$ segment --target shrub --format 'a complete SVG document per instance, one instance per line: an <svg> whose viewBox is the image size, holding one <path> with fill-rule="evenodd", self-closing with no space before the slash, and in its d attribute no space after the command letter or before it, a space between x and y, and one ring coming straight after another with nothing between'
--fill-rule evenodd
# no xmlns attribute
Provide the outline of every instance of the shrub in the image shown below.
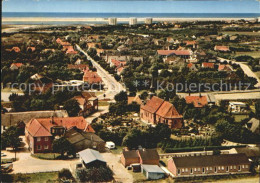
<svg viewBox="0 0 260 183"><path fill-rule="evenodd" d="M59 170L58 177L60 178L64 178L68 179L72 178L72 175L69 169L63 168L60 172Z"/></svg>

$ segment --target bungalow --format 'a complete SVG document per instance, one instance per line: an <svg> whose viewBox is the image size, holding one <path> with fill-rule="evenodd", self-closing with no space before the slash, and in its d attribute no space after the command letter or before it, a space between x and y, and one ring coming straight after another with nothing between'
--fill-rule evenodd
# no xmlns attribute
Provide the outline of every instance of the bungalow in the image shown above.
<svg viewBox="0 0 260 183"><path fill-rule="evenodd" d="M102 156L99 152L91 149L87 149L83 150L78 153L81 161L84 165L84 166L88 168L91 167L95 167L106 166L106 162Z"/></svg>
<svg viewBox="0 0 260 183"><path fill-rule="evenodd" d="M207 97L205 96L186 96L185 99L187 104L193 104L195 108L201 108L207 105L208 104Z"/></svg>
<svg viewBox="0 0 260 183"><path fill-rule="evenodd" d="M94 131L92 127L87 123L83 117L52 117L50 118L34 118L29 121L26 125L25 132L25 138L31 152L34 153L40 153L51 152L52 150L52 143L55 137L58 136L63 136L65 132L69 129L73 127L77 127L79 129L83 131L89 132L93 132Z"/></svg>
<svg viewBox="0 0 260 183"><path fill-rule="evenodd" d="M141 170L143 174L144 174L147 179L156 180L164 178L165 174L165 172L157 165L148 165L145 164L141 165Z"/></svg>
<svg viewBox="0 0 260 183"><path fill-rule="evenodd" d="M102 83L102 79L98 74L97 72L89 71L85 71L83 77L83 81L88 83L92 85L93 84L100 84Z"/></svg>
<svg viewBox="0 0 260 183"><path fill-rule="evenodd" d="M24 65L22 64L24 63L12 63L10 67L10 70L17 70Z"/></svg>
<svg viewBox="0 0 260 183"><path fill-rule="evenodd" d="M131 150L123 149L123 151L120 159L122 164L126 167L131 165L132 164L144 164L155 165L159 165L159 155L156 149L148 149L142 148L144 149L135 150Z"/></svg>
<svg viewBox="0 0 260 183"><path fill-rule="evenodd" d="M215 51L224 52L229 52L230 51L229 46L217 46L217 44L214 48Z"/></svg>
<svg viewBox="0 0 260 183"><path fill-rule="evenodd" d="M187 177L200 176L221 175L236 174L249 173L250 165L250 163L248 159L245 154L223 154L219 155L212 155L198 156L178 157L174 157L168 160L168 169L174 176L179 177Z"/></svg>
<svg viewBox="0 0 260 183"><path fill-rule="evenodd" d="M218 67L218 71L227 71L228 72L233 71L232 67L229 65L223 64L219 64Z"/></svg>
<svg viewBox="0 0 260 183"><path fill-rule="evenodd" d="M76 128L77 127L74 127L66 131L64 137L73 145L76 152L78 152L88 148L94 149L100 152L105 152L105 141L95 134L94 131L85 132Z"/></svg>
<svg viewBox="0 0 260 183"><path fill-rule="evenodd" d="M155 96L153 96L150 100L149 99L145 105L141 105L140 110L140 117L142 121L150 123L154 125L158 124L159 123L164 123L168 125L169 125L170 128L181 128L183 119L183 116L179 114L173 104L169 103L169 102Z"/></svg>
<svg viewBox="0 0 260 183"><path fill-rule="evenodd" d="M173 55L175 55L185 59L191 58L190 57L192 54L190 50L157 50L157 54L161 56L167 57Z"/></svg>
<svg viewBox="0 0 260 183"><path fill-rule="evenodd" d="M203 62L202 64L202 68L209 68L214 69L215 68L215 64L213 63Z"/></svg>

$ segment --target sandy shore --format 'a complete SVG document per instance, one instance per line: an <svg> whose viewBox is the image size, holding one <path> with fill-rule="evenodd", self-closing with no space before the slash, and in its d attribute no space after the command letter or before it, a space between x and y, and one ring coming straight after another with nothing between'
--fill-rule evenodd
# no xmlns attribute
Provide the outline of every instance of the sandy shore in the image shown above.
<svg viewBox="0 0 260 183"><path fill-rule="evenodd" d="M14 22L96 22L100 21L103 22L107 22L108 20L108 18L56 18L36 17L30 17L26 18L14 17L3 17L2 20L3 23ZM176 18L172 17L174 18L153 18L153 21L180 21L178 22L187 21L221 21L240 20L242 19L247 20L253 20L256 18ZM127 22L131 19L129 18L117 18L117 21L120 22ZM137 18L137 21L144 22L145 20L145 18Z"/></svg>

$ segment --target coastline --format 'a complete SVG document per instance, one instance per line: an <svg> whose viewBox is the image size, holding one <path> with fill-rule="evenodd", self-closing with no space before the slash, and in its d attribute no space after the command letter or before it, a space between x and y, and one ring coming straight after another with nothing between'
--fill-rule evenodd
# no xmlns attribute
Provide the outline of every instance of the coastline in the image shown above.
<svg viewBox="0 0 260 183"><path fill-rule="evenodd" d="M2 20L3 23L21 22L108 22L108 18L70 18L46 17L3 17ZM195 21L224 21L239 20L243 19L249 21L257 19L255 18L222 18L224 17L218 18L176 18L174 17L170 18L167 17L163 18L153 18L153 21L156 22L176 22ZM130 18L117 18L117 21L120 22L129 22ZM137 21L140 22L144 22L146 18L137 18Z"/></svg>

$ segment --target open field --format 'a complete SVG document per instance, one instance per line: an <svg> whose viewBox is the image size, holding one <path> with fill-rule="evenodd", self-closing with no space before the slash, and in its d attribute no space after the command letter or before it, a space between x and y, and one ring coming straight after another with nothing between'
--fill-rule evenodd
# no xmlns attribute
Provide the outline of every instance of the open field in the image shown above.
<svg viewBox="0 0 260 183"><path fill-rule="evenodd" d="M249 32L245 32L231 31L224 31L221 33L231 35L239 34L237 35L246 35L249 36L247 35L254 36L260 36L260 32L251 32L247 31Z"/></svg>
<svg viewBox="0 0 260 183"><path fill-rule="evenodd" d="M43 172L45 173L40 173L22 174L3 174L2 177L2 181L5 182L14 182L31 183L45 183L51 181L56 182L54 181L58 179L58 172Z"/></svg>
<svg viewBox="0 0 260 183"><path fill-rule="evenodd" d="M237 115L233 115L235 119L235 122L241 122L243 119L248 118L248 115L242 114L241 115L239 114Z"/></svg>
<svg viewBox="0 0 260 183"><path fill-rule="evenodd" d="M260 52L258 51L254 51L252 52L236 52L235 56L237 56L246 55L251 56L255 58L259 58L260 56Z"/></svg>

